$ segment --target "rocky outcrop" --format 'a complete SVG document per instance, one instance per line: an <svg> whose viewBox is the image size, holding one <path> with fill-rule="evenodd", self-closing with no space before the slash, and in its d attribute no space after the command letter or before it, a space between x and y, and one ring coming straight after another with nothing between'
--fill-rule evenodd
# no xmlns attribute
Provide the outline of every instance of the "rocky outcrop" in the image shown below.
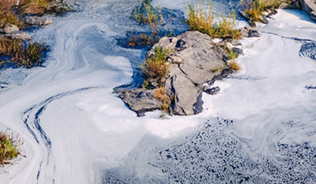
<svg viewBox="0 0 316 184"><path fill-rule="evenodd" d="M311 19L316 21L316 5L315 0L298 0L301 8L308 14L310 15Z"/></svg>
<svg viewBox="0 0 316 184"><path fill-rule="evenodd" d="M147 54L147 58L155 54L155 47L162 47L170 49L174 51L169 56L166 63L169 67L169 72L165 78L165 85L164 85L167 96L171 99L171 105L169 108L170 114L181 115L192 115L201 111L201 91L205 91L209 94L215 94L220 90L217 88L211 89L203 84L213 81L214 83L215 78L220 79L227 76L227 71L230 71L226 63L227 57L223 50L216 44L212 40L208 35L195 31L189 31L176 37L163 37ZM120 97L132 110L138 113L158 109L161 107L162 103L153 97L156 90L137 89L130 92L121 93ZM226 40L226 43L232 43L239 45L240 43L235 40ZM224 69L226 72L223 73Z"/></svg>
<svg viewBox="0 0 316 184"><path fill-rule="evenodd" d="M41 26L51 24L53 23L53 21L47 18L34 16L35 17L29 17L25 19L25 21L27 24Z"/></svg>

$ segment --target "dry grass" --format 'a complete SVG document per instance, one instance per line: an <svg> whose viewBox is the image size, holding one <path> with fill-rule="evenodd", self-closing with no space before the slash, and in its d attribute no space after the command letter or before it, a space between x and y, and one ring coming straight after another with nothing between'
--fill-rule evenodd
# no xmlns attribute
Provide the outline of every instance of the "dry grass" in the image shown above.
<svg viewBox="0 0 316 184"><path fill-rule="evenodd" d="M238 61L231 61L229 64L229 65L233 70L238 71L242 69L241 66L236 62Z"/></svg>
<svg viewBox="0 0 316 184"><path fill-rule="evenodd" d="M18 136L14 137L13 135L7 135L6 132L1 131L0 134L0 164L3 165L6 163L9 163L9 159L10 160L17 157L20 154L19 147L22 143L23 144L21 140L17 138L19 137Z"/></svg>
<svg viewBox="0 0 316 184"><path fill-rule="evenodd" d="M160 87L156 89L155 88L154 97L155 98L162 102L162 106L160 108L163 112L168 113L169 106L170 102L170 99L168 95L166 94L165 87Z"/></svg>
<svg viewBox="0 0 316 184"><path fill-rule="evenodd" d="M158 46L158 47L155 48L155 55L152 56L147 58L145 61L145 63L141 65L141 69L142 69L147 78L160 78L165 77L168 72L169 68L169 65L166 64L166 60L168 56L172 53L172 50L164 48Z"/></svg>
<svg viewBox="0 0 316 184"><path fill-rule="evenodd" d="M0 55L4 55L9 54L12 49L13 43L13 41L5 38L0 38Z"/></svg>
<svg viewBox="0 0 316 184"><path fill-rule="evenodd" d="M239 31L238 30L234 28L235 24L235 14L233 13L229 15L229 17L222 16L220 21L216 23L213 22L214 18L212 14L212 6L209 2L208 6L208 10L206 11L204 10L203 5L203 0L199 0L193 2L187 6L186 10L187 14L187 19L186 17L185 23L190 26L190 30L195 30L207 34L213 38L216 37L223 38L230 37L236 39L240 39L241 35Z"/></svg>
<svg viewBox="0 0 316 184"><path fill-rule="evenodd" d="M39 15L43 15L47 10L49 1L45 0L27 0L23 6L22 5L22 10L23 14Z"/></svg>
<svg viewBox="0 0 316 184"><path fill-rule="evenodd" d="M5 12L9 11L12 7L16 5L17 0L1 0L0 3L0 10L4 12Z"/></svg>

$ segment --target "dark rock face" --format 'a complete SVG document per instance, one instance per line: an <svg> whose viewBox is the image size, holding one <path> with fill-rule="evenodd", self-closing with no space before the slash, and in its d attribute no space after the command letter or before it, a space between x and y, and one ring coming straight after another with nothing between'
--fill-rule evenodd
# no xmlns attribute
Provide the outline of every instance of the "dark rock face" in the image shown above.
<svg viewBox="0 0 316 184"><path fill-rule="evenodd" d="M238 30L241 32L242 36L247 37L258 37L260 36L258 31L255 29L249 26L247 26Z"/></svg>
<svg viewBox="0 0 316 184"><path fill-rule="evenodd" d="M243 50L237 47L233 47L232 49L236 54L237 56L242 55L243 55Z"/></svg>
<svg viewBox="0 0 316 184"><path fill-rule="evenodd" d="M316 21L316 4L314 0L298 0L301 8L308 14L310 15L311 19Z"/></svg>
<svg viewBox="0 0 316 184"><path fill-rule="evenodd" d="M216 95L220 90L221 89L217 86L206 90L205 91L206 93L210 95Z"/></svg>
<svg viewBox="0 0 316 184"><path fill-rule="evenodd" d="M172 101L169 110L170 114L181 115L193 115L202 112L202 95L201 91L206 91L200 87L202 86L210 81L215 81L214 77L219 76L218 79L225 77L230 73L225 61L226 57L222 49L216 44L212 40L208 35L195 31L189 31L176 37L164 37L147 53L147 57L155 55L155 47L162 47L170 49L174 51L167 59L165 63L169 65L169 72L166 78L164 87L167 94ZM155 90L137 89L133 91L121 94L120 96L125 103L134 111L138 113L138 116L144 116L143 112L158 109L162 106L161 102L153 97ZM215 94L220 90L216 88L208 92L214 94ZM240 42L231 40L234 44L238 45Z"/></svg>

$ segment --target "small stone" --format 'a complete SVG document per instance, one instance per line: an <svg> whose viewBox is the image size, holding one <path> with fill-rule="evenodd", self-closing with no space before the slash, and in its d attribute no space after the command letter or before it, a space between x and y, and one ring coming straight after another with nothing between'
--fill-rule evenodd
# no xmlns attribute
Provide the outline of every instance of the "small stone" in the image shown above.
<svg viewBox="0 0 316 184"><path fill-rule="evenodd" d="M263 17L264 16L268 16L270 14L267 12L262 12Z"/></svg>
<svg viewBox="0 0 316 184"><path fill-rule="evenodd" d="M239 12L241 16L248 20L250 19L250 16L245 12L243 11L241 11Z"/></svg>
<svg viewBox="0 0 316 184"><path fill-rule="evenodd" d="M17 39L25 41L32 40L31 36L26 33L19 33L15 34L12 34L8 37L12 39Z"/></svg>
<svg viewBox="0 0 316 184"><path fill-rule="evenodd" d="M19 32L19 28L16 26L12 24L7 24L7 26L6 24L2 30L0 30L0 32L1 32L5 34L10 34Z"/></svg>
<svg viewBox="0 0 316 184"><path fill-rule="evenodd" d="M250 30L248 33L248 37L259 37L260 35L258 31L256 30Z"/></svg>
<svg viewBox="0 0 316 184"><path fill-rule="evenodd" d="M266 17L261 15L260 17L259 15L259 19L262 23L267 24L268 24L268 19L267 21Z"/></svg>
<svg viewBox="0 0 316 184"><path fill-rule="evenodd" d="M233 47L232 49L236 54L237 56L242 55L243 55L243 50L242 49L237 47Z"/></svg>
<svg viewBox="0 0 316 184"><path fill-rule="evenodd" d="M279 9L287 9L289 5L288 4L283 2L283 3L280 4L278 8Z"/></svg>
<svg viewBox="0 0 316 184"><path fill-rule="evenodd" d="M217 95L215 94L219 93L220 89L217 85L216 87L211 88L205 91L207 94L212 95Z"/></svg>
<svg viewBox="0 0 316 184"><path fill-rule="evenodd" d="M53 22L53 21L47 18L40 17L34 16L35 17L30 17L26 18L25 22L28 24L41 26L44 25L52 24Z"/></svg>

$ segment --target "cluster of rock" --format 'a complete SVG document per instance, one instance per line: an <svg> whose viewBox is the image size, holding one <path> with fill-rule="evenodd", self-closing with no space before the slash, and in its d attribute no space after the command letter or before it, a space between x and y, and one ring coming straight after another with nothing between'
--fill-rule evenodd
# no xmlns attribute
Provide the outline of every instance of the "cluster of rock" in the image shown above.
<svg viewBox="0 0 316 184"><path fill-rule="evenodd" d="M316 21L316 1L314 0L290 0L284 1L286 0L281 0L280 5L279 3L278 9L302 9L308 14L309 14L311 19ZM268 17L275 14L278 12L274 9L268 9L259 16L259 21L265 24L268 24L267 16ZM254 20L244 11L239 11L240 15L246 19L252 27L255 27L256 26Z"/></svg>
<svg viewBox="0 0 316 184"><path fill-rule="evenodd" d="M191 115L199 113L202 111L202 106L201 93L202 91L208 94L214 95L220 90L219 87L212 87L215 81L226 77L233 71L227 64L228 58L224 51L228 48L239 54L242 54L242 50L237 47L241 44L236 40L230 39L226 39L219 43L214 43L208 35L195 31L189 31L176 37L164 37L147 53L147 57L154 55L156 47L162 47L170 49L174 51L167 59L165 63L169 65L169 73L163 80L166 93L170 100L169 105L169 111L170 115ZM158 109L162 106L162 102L154 97L156 90L154 89L149 90L144 88L134 89L136 90L121 92L120 97L128 106L140 116L144 116L144 112ZM252 27L247 27L240 30L246 37L256 36L260 35ZM148 84L154 88L155 88L156 84ZM150 83L155 83L155 80L149 80Z"/></svg>
<svg viewBox="0 0 316 184"><path fill-rule="evenodd" d="M25 41L32 40L31 36L26 33L20 33L20 29L15 25L11 24L7 24L3 26L5 27L0 28L0 37L4 37L10 39L14 39L21 40ZM25 19L25 23L31 25L40 26L47 25L53 23L53 21L49 19L41 17L37 17L36 16L32 17L29 17Z"/></svg>
<svg viewBox="0 0 316 184"><path fill-rule="evenodd" d="M261 22L265 24L269 24L268 23L267 17L271 17L270 16L275 14L277 13L276 10L272 9L270 10L268 10L264 12L258 17ZM255 20L253 20L251 16L250 16L244 11L240 11L240 13L239 11L240 15L246 19L252 27L256 27Z"/></svg>

